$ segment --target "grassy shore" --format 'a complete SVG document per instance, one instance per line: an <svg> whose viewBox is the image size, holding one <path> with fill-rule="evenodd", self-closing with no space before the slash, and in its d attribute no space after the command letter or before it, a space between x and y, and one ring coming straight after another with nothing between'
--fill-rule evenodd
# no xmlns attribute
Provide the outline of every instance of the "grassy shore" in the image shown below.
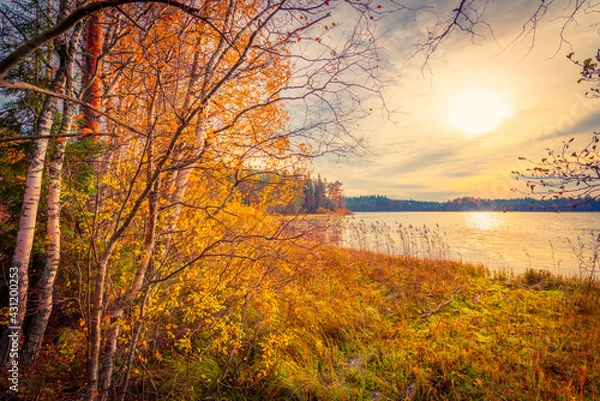
<svg viewBox="0 0 600 401"><path fill-rule="evenodd" d="M293 285L306 296L302 304L294 307L290 324L294 340L291 346L281 352L276 373L269 385L273 395L303 399L430 400L600 400L600 293L598 287L572 280L564 280L540 273L529 272L523 276L489 278L483 268L465 264L393 258L379 254L329 248L318 255L313 269Z"/></svg>
<svg viewBox="0 0 600 401"><path fill-rule="evenodd" d="M599 285L532 272L516 277L500 276L490 277L483 267L465 264L393 257L375 253L322 246L303 256L303 265L288 284L278 289L275 297L263 298L257 303L249 302L239 326L246 336L226 352L216 351L207 337L187 351L168 346L158 349L160 357L149 357L138 383L145 374L144 391L152 390L153 394L142 398L141 385L132 389L132 399L315 400L600 400L600 290ZM58 358L45 360L36 370L38 381L44 378L50 391L52 372L70 370L56 350ZM74 356L69 363L83 366L83 361ZM50 344L45 355L54 353ZM65 388L70 379L62 378ZM57 387L50 394L61 394Z"/></svg>

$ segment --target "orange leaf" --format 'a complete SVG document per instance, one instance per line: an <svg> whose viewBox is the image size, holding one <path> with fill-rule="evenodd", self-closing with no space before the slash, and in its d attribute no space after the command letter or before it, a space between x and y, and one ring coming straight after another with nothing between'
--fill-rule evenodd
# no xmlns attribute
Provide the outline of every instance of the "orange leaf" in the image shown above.
<svg viewBox="0 0 600 401"><path fill-rule="evenodd" d="M84 128L81 130L81 134L82 133L87 135L92 133L92 130L89 128Z"/></svg>

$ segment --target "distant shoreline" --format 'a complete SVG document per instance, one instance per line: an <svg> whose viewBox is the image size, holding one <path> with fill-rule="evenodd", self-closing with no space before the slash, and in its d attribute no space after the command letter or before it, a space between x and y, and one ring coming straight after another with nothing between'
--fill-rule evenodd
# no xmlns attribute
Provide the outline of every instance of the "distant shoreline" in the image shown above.
<svg viewBox="0 0 600 401"><path fill-rule="evenodd" d="M398 200L378 195L368 195L370 196L348 197L344 199L346 208L353 212L432 212L469 211L522 212L600 212L600 200L590 198L576 199L566 199L562 198L550 199L519 198L513 199L486 199L470 197L457 198L453 200L444 202L409 200Z"/></svg>
<svg viewBox="0 0 600 401"><path fill-rule="evenodd" d="M357 213L440 213L473 212L482 212L505 213L600 213L600 210L526 210L509 210L505 211L499 210L488 210L475 209L471 210L380 210L358 211L353 211L347 215L353 215ZM328 216L336 216L335 214L331 215L321 214L310 214L311 217Z"/></svg>

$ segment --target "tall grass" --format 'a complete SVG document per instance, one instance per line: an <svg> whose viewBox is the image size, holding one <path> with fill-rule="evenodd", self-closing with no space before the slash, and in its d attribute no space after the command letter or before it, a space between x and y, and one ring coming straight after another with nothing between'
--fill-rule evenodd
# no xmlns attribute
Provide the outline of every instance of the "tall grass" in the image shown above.
<svg viewBox="0 0 600 401"><path fill-rule="evenodd" d="M600 400L600 287L593 281L589 291L582 291L579 280L533 275L490 279L482 266L389 255L362 250L353 250L325 245L301 257L305 264L294 281L280 291L267 312L257 303L253 305L252 336L243 338L239 350L228 355L185 353L166 349L163 362L155 361L151 369L157 386L173 399L280 400Z"/></svg>
<svg viewBox="0 0 600 401"><path fill-rule="evenodd" d="M367 225L363 220L347 219L341 229L344 235L341 237L345 240L340 244L357 249L366 250L371 250L388 255L398 255L410 258L424 258L442 260L450 258L450 249L446 235L437 224L433 229L424 225L420 227L398 223L393 227L378 221Z"/></svg>
<svg viewBox="0 0 600 401"><path fill-rule="evenodd" d="M434 227L407 225L396 222L392 227L384 222L367 223L363 220L350 217L342 219L333 219L315 228L321 231L319 241L365 251L369 250L388 255L435 260L455 260L459 255L462 262L462 256L451 248L446 234L437 223ZM577 236L576 241L569 238L559 238L561 248L565 248L562 255L563 259L557 259L555 245L552 241L548 241L549 245L550 260L545 262L532 257L526 249L521 250L529 261L525 267L521 267L517 272L524 273L535 268L550 271L557 275L570 275L577 276L582 280L592 281L597 278L600 267L600 233L592 231L588 236ZM571 267L565 267L565 253L570 249L572 259L576 264ZM516 267L509 265L502 253L497 253L505 264L504 268L513 271ZM488 265L489 269L495 269L499 266ZM314 234L310 238L317 238Z"/></svg>
<svg viewBox="0 0 600 401"><path fill-rule="evenodd" d="M375 253L328 248L321 256L319 266L306 276L303 285L306 296L301 308L296 310L289 329L296 340L281 351L274 380L270 384L271 396L298 399L382 400L403 399L426 400L587 400L600 399L600 334L595 326L600 322L600 292L597 286L588 293L582 293L576 281L555 279L552 286L543 287L520 277L496 281L487 278L483 268L454 262L440 262L391 257Z"/></svg>

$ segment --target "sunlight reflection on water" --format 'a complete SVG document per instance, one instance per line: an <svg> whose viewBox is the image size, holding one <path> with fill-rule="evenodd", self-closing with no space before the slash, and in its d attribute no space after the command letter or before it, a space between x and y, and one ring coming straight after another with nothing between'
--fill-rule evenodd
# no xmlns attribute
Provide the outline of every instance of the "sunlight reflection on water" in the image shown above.
<svg viewBox="0 0 600 401"><path fill-rule="evenodd" d="M465 212L465 218L466 224L474 228L481 230L489 230L495 228L500 224L500 220L497 213L491 212Z"/></svg>
<svg viewBox="0 0 600 401"><path fill-rule="evenodd" d="M400 237L398 227L414 227L420 230L424 227L430 228L429 235L439 227L439 233L446 239L450 258L467 262L480 263L493 269L509 270L519 273L528 268L548 270L556 274L571 275L579 275L581 260L577 260L574 248L578 248L580 238L587 264L594 257L594 239L600 232L600 213L504 212L371 212L369 213L356 213L352 216L345 218L347 222L361 222L364 231L358 241L346 235L342 242L345 246L367 248L384 252L403 254L402 244L406 239ZM390 232L384 235L387 226Z"/></svg>

